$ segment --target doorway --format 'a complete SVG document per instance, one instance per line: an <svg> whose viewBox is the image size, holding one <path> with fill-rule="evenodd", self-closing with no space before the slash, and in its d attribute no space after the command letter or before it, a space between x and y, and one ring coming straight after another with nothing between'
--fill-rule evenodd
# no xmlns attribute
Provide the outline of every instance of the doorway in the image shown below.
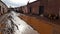
<svg viewBox="0 0 60 34"><path fill-rule="evenodd" d="M43 14L44 10L44 6L39 6L39 15Z"/></svg>

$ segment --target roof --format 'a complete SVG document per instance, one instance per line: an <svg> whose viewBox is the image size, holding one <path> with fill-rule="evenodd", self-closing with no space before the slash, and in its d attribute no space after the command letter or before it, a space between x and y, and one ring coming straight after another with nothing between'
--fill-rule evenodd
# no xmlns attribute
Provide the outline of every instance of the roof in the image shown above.
<svg viewBox="0 0 60 34"><path fill-rule="evenodd" d="M8 8L6 4L0 0L1 4L2 3Z"/></svg>
<svg viewBox="0 0 60 34"><path fill-rule="evenodd" d="M27 5L32 4L36 2L41 2L39 1L33 1L35 2L27 3L29 4Z"/></svg>

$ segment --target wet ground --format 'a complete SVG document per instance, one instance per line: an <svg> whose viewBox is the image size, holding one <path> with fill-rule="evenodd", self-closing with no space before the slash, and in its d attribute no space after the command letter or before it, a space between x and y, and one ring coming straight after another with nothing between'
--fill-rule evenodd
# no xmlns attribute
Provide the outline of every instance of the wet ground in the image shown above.
<svg viewBox="0 0 60 34"><path fill-rule="evenodd" d="M34 16L30 15L32 16L28 15L22 14L21 15L20 17L25 21L36 30L41 34L59 34L60 32L60 25L59 25L55 23L59 23L59 20L58 22L56 21L52 21L54 22L47 20L48 19L41 17L43 18Z"/></svg>
<svg viewBox="0 0 60 34"><path fill-rule="evenodd" d="M4 24L5 22L9 24L6 26L11 27L11 24L13 22L15 24L13 33L14 32L14 34L53 34L56 33L59 34L60 33L60 25L57 25L57 24L53 24L55 22L51 23L50 21L48 21L42 18L40 18L39 19L35 17L29 16L24 14L20 14L20 13L12 12L8 14L3 15L2 17L0 17L2 19L0 20L0 24L2 21ZM6 21L5 19L7 19ZM56 23L58 23L57 21ZM11 22L11 21L13 21ZM9 17L9 18L8 18ZM10 20L11 19L11 20ZM9 25L9 26L8 26Z"/></svg>
<svg viewBox="0 0 60 34"><path fill-rule="evenodd" d="M3 20L6 20L6 23L8 23L7 28L11 28L11 24L13 22L16 26L14 26L14 34L40 34L29 25L27 24L27 22L26 22L20 18L18 17L18 15L20 16L18 13L12 11L11 13L8 14L6 14L1 17L0 17L2 19L0 20L0 24L2 20L4 22ZM8 18L8 17L10 17ZM13 21L11 22L11 21ZM12 34L10 33L10 34ZM6 19L5 19L6 18ZM11 19L11 20L10 19Z"/></svg>

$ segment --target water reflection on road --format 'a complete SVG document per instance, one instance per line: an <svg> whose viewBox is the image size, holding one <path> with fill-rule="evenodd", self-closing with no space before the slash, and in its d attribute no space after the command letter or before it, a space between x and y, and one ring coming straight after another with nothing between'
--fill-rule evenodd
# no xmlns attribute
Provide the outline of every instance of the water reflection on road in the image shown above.
<svg viewBox="0 0 60 34"><path fill-rule="evenodd" d="M16 25L14 28L15 32L13 33L18 34L40 34L36 31L24 21L18 17L19 14L13 11L10 13L11 18L12 16L11 20L17 25L19 30L18 31ZM9 22L9 21L8 20L8 22Z"/></svg>

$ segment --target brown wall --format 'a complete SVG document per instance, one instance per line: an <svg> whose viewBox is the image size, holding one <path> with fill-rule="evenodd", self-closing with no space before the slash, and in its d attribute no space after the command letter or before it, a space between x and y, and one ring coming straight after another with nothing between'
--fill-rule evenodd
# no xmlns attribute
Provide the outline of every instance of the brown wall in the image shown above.
<svg viewBox="0 0 60 34"><path fill-rule="evenodd" d="M40 1L37 1L33 2L27 5L28 7L27 6L28 10L29 12L31 7L31 14L39 14L38 10L39 12Z"/></svg>
<svg viewBox="0 0 60 34"><path fill-rule="evenodd" d="M60 0L37 0L37 1L30 3L29 3L24 7L25 8L21 10L25 10L22 12L26 13L37 14L39 14L39 6L44 6L44 14L55 14L53 15L59 14L60 8L60 1L59 3ZM30 10L31 7L31 12Z"/></svg>
<svg viewBox="0 0 60 34"><path fill-rule="evenodd" d="M55 14L53 15L59 14L60 2L59 3L60 0L40 0L40 5L44 6L44 14Z"/></svg>

